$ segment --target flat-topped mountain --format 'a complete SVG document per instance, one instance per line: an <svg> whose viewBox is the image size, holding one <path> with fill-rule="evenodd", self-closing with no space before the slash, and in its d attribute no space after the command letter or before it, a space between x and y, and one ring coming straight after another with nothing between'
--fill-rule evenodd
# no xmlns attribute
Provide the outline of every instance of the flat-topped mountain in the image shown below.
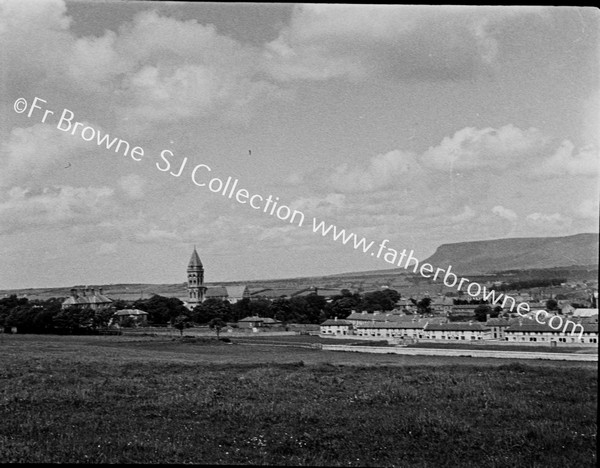
<svg viewBox="0 0 600 468"><path fill-rule="evenodd" d="M562 237L514 238L446 244L441 245L432 256L423 261L444 269L451 265L453 271L470 274L477 273L487 273L505 270L514 270L548 268L598 264L599 244L599 235L595 233L585 233Z"/></svg>

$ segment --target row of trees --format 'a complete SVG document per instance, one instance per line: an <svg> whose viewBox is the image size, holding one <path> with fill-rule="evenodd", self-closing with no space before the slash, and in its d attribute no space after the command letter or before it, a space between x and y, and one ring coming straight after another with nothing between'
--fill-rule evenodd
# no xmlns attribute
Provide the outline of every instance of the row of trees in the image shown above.
<svg viewBox="0 0 600 468"><path fill-rule="evenodd" d="M95 330L106 327L114 313L116 309L108 309L95 312L89 309L80 309L76 307L70 307L62 310L62 298L53 298L43 301L30 301L26 298L18 298L14 295L0 300L0 327L5 328L16 327L19 332L30 333L72 333Z"/></svg>
<svg viewBox="0 0 600 468"><path fill-rule="evenodd" d="M236 322L247 316L269 317L284 323L318 324L330 318L337 317L341 319L348 317L353 310L368 311L391 311L401 296L397 291L390 289L361 294L343 290L328 303L324 297L314 294L288 298L248 300L244 299L233 304L219 299L208 299L189 311L179 299L155 295L150 298L136 301L132 304L119 300L115 301L110 308L98 311L73 307L61 309L62 298L53 298L45 301L33 300L11 296L0 300L0 327L16 327L20 332L41 333L63 332L70 333L100 329L107 326L116 311L132 307L148 312L148 323L152 325L172 325L181 329L190 324L214 324L224 322ZM496 317L502 310L499 306L493 307L482 301L453 300L455 304L465 303L480 304L474 311L476 321L485 321L487 316ZM431 299L427 297L418 301L411 299L416 308L416 314L427 315L432 312ZM556 310L558 305L555 300L551 299L546 302L547 310Z"/></svg>
<svg viewBox="0 0 600 468"><path fill-rule="evenodd" d="M191 311L186 308L181 300L155 295L150 298L136 301L132 304L121 300L114 301L110 308L96 311L74 307L62 309L63 298L53 298L43 301L11 296L0 300L0 327L16 327L21 332L40 333L63 332L71 333L99 329L107 326L116 311L128 308L135 308L148 312L148 323L154 325L177 325L193 323L207 324L216 319L226 322L235 322L247 316L269 317L285 323L317 324L332 317L346 318L352 310L383 311L392 310L401 295L393 290L387 290L361 294L343 290L340 295L334 297L331 302L327 302L324 297L314 294L289 298L248 300L244 299L234 304L218 299L208 299L197 306Z"/></svg>

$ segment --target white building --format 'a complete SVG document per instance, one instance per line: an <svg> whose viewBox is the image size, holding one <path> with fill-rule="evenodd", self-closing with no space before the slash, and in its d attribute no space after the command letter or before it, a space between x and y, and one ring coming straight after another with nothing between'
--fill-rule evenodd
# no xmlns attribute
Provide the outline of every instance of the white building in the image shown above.
<svg viewBox="0 0 600 468"><path fill-rule="evenodd" d="M534 320L522 320L513 324L505 329L505 340L511 342L540 342L546 344L554 342L569 344L598 344L598 323L580 323L566 329L564 328L553 329L548 323L539 323ZM574 333L570 333L574 330Z"/></svg>
<svg viewBox="0 0 600 468"><path fill-rule="evenodd" d="M324 322L320 325L320 333L323 335L336 336L351 335L353 326L351 322L346 320L338 320L337 317L334 319L329 319Z"/></svg>
<svg viewBox="0 0 600 468"><path fill-rule="evenodd" d="M451 322L442 324L429 324L423 329L424 334L423 338L430 340L462 341L481 340L488 340L492 339L492 332L491 328L480 322Z"/></svg>

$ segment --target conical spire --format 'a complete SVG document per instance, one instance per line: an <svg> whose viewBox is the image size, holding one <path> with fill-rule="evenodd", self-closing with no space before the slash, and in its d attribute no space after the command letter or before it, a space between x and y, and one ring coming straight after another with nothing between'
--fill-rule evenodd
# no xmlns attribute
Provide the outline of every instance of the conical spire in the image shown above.
<svg viewBox="0 0 600 468"><path fill-rule="evenodd" d="M195 267L203 267L202 263L198 254L196 250L196 248L194 245L194 249L190 260L188 266L188 268Z"/></svg>

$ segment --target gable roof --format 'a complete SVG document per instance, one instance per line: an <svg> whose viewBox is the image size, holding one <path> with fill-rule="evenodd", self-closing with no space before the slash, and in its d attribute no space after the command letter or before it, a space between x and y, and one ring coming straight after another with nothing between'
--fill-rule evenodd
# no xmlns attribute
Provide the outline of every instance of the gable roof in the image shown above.
<svg viewBox="0 0 600 468"><path fill-rule="evenodd" d="M450 323L438 324L428 324L425 328L425 330L430 331L488 331L491 329L487 326L479 322L448 322Z"/></svg>
<svg viewBox="0 0 600 468"><path fill-rule="evenodd" d="M205 293L205 298L209 298L228 297L228 293L226 288L222 286L219 286L215 287L208 287Z"/></svg>
<svg viewBox="0 0 600 468"><path fill-rule="evenodd" d="M325 322L321 323L321 326L352 326L352 323L346 320L327 319Z"/></svg>
<svg viewBox="0 0 600 468"><path fill-rule="evenodd" d="M225 287L227 295L232 298L242 298L249 295L248 289L246 285L234 285L232 286L227 286Z"/></svg>

